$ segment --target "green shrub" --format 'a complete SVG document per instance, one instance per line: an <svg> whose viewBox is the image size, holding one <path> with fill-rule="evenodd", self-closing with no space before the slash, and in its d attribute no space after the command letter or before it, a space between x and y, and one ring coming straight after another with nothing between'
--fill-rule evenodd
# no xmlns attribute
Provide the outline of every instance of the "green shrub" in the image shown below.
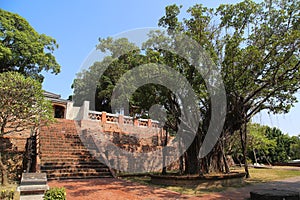
<svg viewBox="0 0 300 200"><path fill-rule="evenodd" d="M44 200L66 200L66 193L65 188L59 188L56 187L52 188L47 191L46 192L44 196Z"/></svg>
<svg viewBox="0 0 300 200"><path fill-rule="evenodd" d="M3 189L5 190L1 190L0 196L0 200L13 200L15 191L12 189L13 190L9 190Z"/></svg>

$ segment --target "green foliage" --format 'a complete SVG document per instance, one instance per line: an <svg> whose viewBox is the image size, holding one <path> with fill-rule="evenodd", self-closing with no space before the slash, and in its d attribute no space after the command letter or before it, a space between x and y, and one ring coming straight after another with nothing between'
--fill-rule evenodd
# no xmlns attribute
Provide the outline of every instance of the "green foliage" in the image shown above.
<svg viewBox="0 0 300 200"><path fill-rule="evenodd" d="M283 134L281 130L277 128L270 128L268 127L266 131L266 136L270 139L272 139L276 141L276 148L270 150L270 151L269 155L273 163L274 162L285 162L289 160L290 160L291 150L291 137L287 134Z"/></svg>
<svg viewBox="0 0 300 200"><path fill-rule="evenodd" d="M268 126L265 126L257 124L249 124L248 143L248 157L252 163L256 163L255 156L258 163L267 163L286 162L292 159L298 159L300 155L300 141L299 137L293 136L291 137L287 134L283 134L281 130L277 128L272 128ZM235 134L231 139L230 145L230 152L235 158L241 154L241 145L238 139L239 135Z"/></svg>
<svg viewBox="0 0 300 200"><path fill-rule="evenodd" d="M15 191L13 189L9 190L3 189L5 190L1 190L0 195L0 200L13 200L14 198Z"/></svg>
<svg viewBox="0 0 300 200"><path fill-rule="evenodd" d="M43 70L48 71L50 70L51 72L56 74L60 72L60 66L53 55L53 51L59 47L54 39L44 34L40 34L35 31L25 19L16 14L0 9L0 72L12 71L16 71L26 76L30 76L41 81L43 80L43 76L40 74Z"/></svg>
<svg viewBox="0 0 300 200"><path fill-rule="evenodd" d="M65 188L59 188L55 187L53 188L52 188L47 191L46 192L44 196L44 200L65 200L66 198L66 193Z"/></svg>
<svg viewBox="0 0 300 200"><path fill-rule="evenodd" d="M42 88L41 83L35 80L30 77L25 78L22 74L15 72L5 72L0 74L0 137L11 132L20 131L27 129L33 129L37 127L41 122L45 123L46 122L53 119L53 111L50 101L45 100Z"/></svg>
<svg viewBox="0 0 300 200"><path fill-rule="evenodd" d="M296 136L292 136L291 138L290 151L291 158L292 160L296 159L300 159L300 135Z"/></svg>
<svg viewBox="0 0 300 200"><path fill-rule="evenodd" d="M258 124L250 124L249 127L249 134L248 147L250 151L248 152L252 152L256 154L255 157L261 158L258 160L261 162L269 162L268 159L267 155L268 155L270 151L274 151L274 148L275 150L277 145L275 139L271 139L267 137L266 130L269 128L266 126L262 126ZM254 162L256 158L254 158L253 160Z"/></svg>

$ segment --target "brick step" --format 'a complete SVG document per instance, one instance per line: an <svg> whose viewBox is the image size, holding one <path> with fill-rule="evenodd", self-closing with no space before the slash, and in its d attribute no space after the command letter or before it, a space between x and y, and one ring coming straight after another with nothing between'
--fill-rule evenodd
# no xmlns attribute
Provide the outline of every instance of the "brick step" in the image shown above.
<svg viewBox="0 0 300 200"><path fill-rule="evenodd" d="M58 142L53 141L50 143L42 143L41 146L43 148L48 148L59 147L57 148L62 147L60 148L72 147L76 148L81 147L85 147L83 142L78 143ZM85 144L90 144L88 143L87 143Z"/></svg>
<svg viewBox="0 0 300 200"><path fill-rule="evenodd" d="M55 138L41 139L40 137L41 142L42 140L44 145L60 144L82 144L82 140L80 139L76 140L70 139L59 139ZM86 139L83 140L86 141Z"/></svg>
<svg viewBox="0 0 300 200"><path fill-rule="evenodd" d="M78 164L72 164L74 163L66 164L62 164L64 165L58 164L49 164L41 166L41 170L56 169L64 169L75 168L79 169L90 168L107 168L107 166L99 162L100 163L94 163L88 164L90 163Z"/></svg>
<svg viewBox="0 0 300 200"><path fill-rule="evenodd" d="M52 151L57 150L55 151L65 150L69 151L70 150L87 150L87 148L85 146L81 145L73 145L67 146L69 145L59 144L61 145L56 145L50 146L52 145L44 146L46 145L41 145L41 148L39 149L43 150L47 150Z"/></svg>
<svg viewBox="0 0 300 200"><path fill-rule="evenodd" d="M60 144L82 144L82 140L80 139L76 140L68 139L63 140L65 139L59 139L55 138L45 139L40 138L40 140L44 140L43 143L45 145Z"/></svg>
<svg viewBox="0 0 300 200"><path fill-rule="evenodd" d="M68 164L73 165L90 164L97 164L102 163L99 160L95 159L64 159L65 160L59 159L58 160L52 159L48 159L47 161L42 159L41 162L41 166L50 165L66 165Z"/></svg>
<svg viewBox="0 0 300 200"><path fill-rule="evenodd" d="M41 149L41 152L44 152L48 154L63 153L67 153L65 154L70 153L68 154L75 153L94 153L97 151L92 149L90 150L89 150L85 148L86 149L63 149L63 151L62 151L55 149ZM45 151L46 150L48 151Z"/></svg>
<svg viewBox="0 0 300 200"><path fill-rule="evenodd" d="M53 153L57 153L62 152L63 154L63 152L67 153L78 152L89 152L87 148L81 147L83 148L78 148L66 147L66 149L64 148L55 147L51 148L40 148L40 152L46 153L50 152ZM90 150L93 151L93 149Z"/></svg>
<svg viewBox="0 0 300 200"><path fill-rule="evenodd" d="M76 136L74 137L78 136L78 134L77 129L67 129L63 130L58 128L57 129L47 130L41 130L42 132L40 135L40 137L46 136L50 136L63 135L67 137L71 137Z"/></svg>
<svg viewBox="0 0 300 200"><path fill-rule="evenodd" d="M82 163L78 164L70 163L59 164L53 163L45 163L45 164L41 166L41 170L50 170L71 169L87 169L94 168L92 169L108 168L107 166L99 162L100 163L90 163L92 164L86 163Z"/></svg>
<svg viewBox="0 0 300 200"><path fill-rule="evenodd" d="M53 153L55 154L43 154L41 158L43 159L41 160L44 160L48 158L55 158L56 160L58 159L63 160L67 158L78 159L83 159L81 158L90 159L95 159L94 156L93 156L89 154L61 154L55 153L57 154Z"/></svg>
<svg viewBox="0 0 300 200"><path fill-rule="evenodd" d="M48 140L43 139L39 139L44 142L41 144L46 145L60 144L64 144L73 145L75 144L78 145L82 144L82 141L80 140L76 141L68 140L58 140L54 138L50 139L46 139Z"/></svg>
<svg viewBox="0 0 300 200"><path fill-rule="evenodd" d="M46 141L50 139L55 139L65 141L75 141L73 142L81 141L81 138L83 138L79 135L74 136L76 135L71 136L73 137L68 137L63 134L58 134L60 135L54 135L44 136L40 136L40 139L46 140Z"/></svg>
<svg viewBox="0 0 300 200"><path fill-rule="evenodd" d="M93 158L93 156L89 153L91 152L54 152L50 153L46 152L48 153L43 153L42 157L46 158L49 157L63 158L68 157L79 158L83 156L86 157Z"/></svg>
<svg viewBox="0 0 300 200"><path fill-rule="evenodd" d="M104 164L98 161L94 156L100 155L91 138L85 137L81 133L76 127L76 122L71 120L60 120L48 127L42 127L39 135L40 143L41 170L47 173L48 180L55 179L74 179L97 178L111 178L112 176L110 169ZM85 146L83 142L84 141L89 141L92 143ZM83 141L81 139L83 136Z"/></svg>
<svg viewBox="0 0 300 200"><path fill-rule="evenodd" d="M83 176L85 177L79 176L75 176L59 177L47 177L48 180L69 180L76 179L74 180L79 179L92 179L107 178L113 178L113 176L111 175L102 175L100 176Z"/></svg>
<svg viewBox="0 0 300 200"><path fill-rule="evenodd" d="M81 172L79 173L59 173L47 174L47 178L48 180L59 179L59 180L64 179L80 179L97 178L112 178L112 177L111 173L106 173L88 172Z"/></svg>
<svg viewBox="0 0 300 200"><path fill-rule="evenodd" d="M83 156L92 157L90 158L97 157L99 156L99 153L95 151L95 153L86 152L82 152L80 151L76 152L72 151L74 152L53 152L41 153L41 158L56 157L64 158L69 157L81 158ZM42 152L44 152L43 150Z"/></svg>
<svg viewBox="0 0 300 200"><path fill-rule="evenodd" d="M60 160L64 161L72 159L70 160L93 160L99 158L91 155L70 155L72 154L66 155L50 154L47 155L42 155L41 160L43 161L47 161L51 158L55 160Z"/></svg>
<svg viewBox="0 0 300 200"><path fill-rule="evenodd" d="M86 168L78 169L74 168L71 168L67 169L52 169L42 170L42 172L44 172L48 174L51 173L49 174L63 173L61 174L68 173L89 173L87 172L94 173L102 172L105 173L110 173L110 170L107 168Z"/></svg>
<svg viewBox="0 0 300 200"><path fill-rule="evenodd" d="M50 155L57 154L69 154L78 155L83 154L88 155L86 154L94 155L98 153L100 151L97 149L91 149L89 150L85 148L86 149L73 149L69 148L71 149L61 149L63 150L57 149L40 149L40 151L43 155L48 154L52 154Z"/></svg>
<svg viewBox="0 0 300 200"><path fill-rule="evenodd" d="M51 139L56 138L62 140L69 140L71 139L77 141L75 140L80 140L80 135L77 135L67 136L63 133L59 134L45 135L40 135L40 138L43 139L48 140L46 139Z"/></svg>
<svg viewBox="0 0 300 200"><path fill-rule="evenodd" d="M96 164L100 162L96 159L81 159L83 158L77 159L67 159L69 158L63 159L48 158L46 159L41 159L41 165L45 165L49 164L47 165L54 164L66 164L64 165L72 163L75 164Z"/></svg>
<svg viewBox="0 0 300 200"><path fill-rule="evenodd" d="M84 157L86 156L78 157L73 157L69 156L67 157L42 157L41 162L42 163L56 163L61 162L59 163L66 162L64 163L73 162L82 162L80 163L84 162L87 163L92 162L96 159L93 157Z"/></svg>

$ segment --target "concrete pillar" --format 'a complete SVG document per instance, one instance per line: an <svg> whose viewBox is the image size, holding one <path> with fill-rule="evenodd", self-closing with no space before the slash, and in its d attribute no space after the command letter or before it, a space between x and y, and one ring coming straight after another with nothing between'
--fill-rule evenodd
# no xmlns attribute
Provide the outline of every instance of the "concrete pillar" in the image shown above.
<svg viewBox="0 0 300 200"><path fill-rule="evenodd" d="M82 109L82 119L84 120L88 120L89 119L88 115L89 111L89 106L90 102L88 101L84 101L82 107L83 111Z"/></svg>

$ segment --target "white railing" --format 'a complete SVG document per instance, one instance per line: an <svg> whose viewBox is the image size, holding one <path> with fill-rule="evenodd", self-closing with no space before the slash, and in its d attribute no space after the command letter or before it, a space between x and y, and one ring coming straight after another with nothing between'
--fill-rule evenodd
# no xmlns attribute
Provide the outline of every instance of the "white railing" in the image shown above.
<svg viewBox="0 0 300 200"><path fill-rule="evenodd" d="M118 123L119 121L119 115L116 114L106 113L106 123Z"/></svg>
<svg viewBox="0 0 300 200"><path fill-rule="evenodd" d="M104 112L92 111L90 110L88 113L88 119L91 120L95 120L100 121L103 123L117 123L127 125L132 125L134 126L145 127L160 128L159 121L149 119L145 119L139 118L139 119L128 116L125 116L117 114L108 113Z"/></svg>
<svg viewBox="0 0 300 200"><path fill-rule="evenodd" d="M88 116L89 119L93 120L97 120L101 121L102 119L102 112L94 111L89 111Z"/></svg>

